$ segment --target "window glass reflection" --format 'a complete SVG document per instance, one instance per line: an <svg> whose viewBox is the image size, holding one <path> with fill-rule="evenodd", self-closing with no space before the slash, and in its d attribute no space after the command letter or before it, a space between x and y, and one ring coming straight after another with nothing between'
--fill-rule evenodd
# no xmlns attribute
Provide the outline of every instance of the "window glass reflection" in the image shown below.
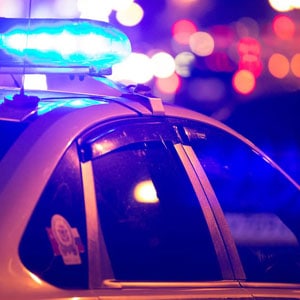
<svg viewBox="0 0 300 300"><path fill-rule="evenodd" d="M300 225L299 221L300 211L300 191L286 179L282 174L272 167L268 158L262 156L242 142L226 133L207 126L196 129L186 128L186 131L200 161L211 183L224 212L240 254L248 280L259 281L300 282L300 249L299 245L300 233Z"/></svg>
<svg viewBox="0 0 300 300"><path fill-rule="evenodd" d="M96 191L100 220L105 240L115 276L119 280L152 281L184 281L217 280L222 279L211 238L198 201L192 187L171 143L160 142L134 143L118 149L105 155L99 157L93 161L96 185Z"/></svg>

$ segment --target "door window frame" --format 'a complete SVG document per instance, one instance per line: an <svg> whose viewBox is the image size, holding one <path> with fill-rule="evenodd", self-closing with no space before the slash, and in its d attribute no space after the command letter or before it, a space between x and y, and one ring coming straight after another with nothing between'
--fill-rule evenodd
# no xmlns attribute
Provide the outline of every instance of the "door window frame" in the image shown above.
<svg viewBox="0 0 300 300"><path fill-rule="evenodd" d="M217 255L223 279L231 281L244 278L244 273L232 238L228 228L222 229L225 219L211 186L196 155L191 147L184 142L181 134L177 127L181 126L182 120L175 118L171 121L158 117L154 119L141 118L137 121L132 120L111 122L108 124L102 124L83 135L78 140L78 145L80 156L82 177L87 218L89 224L87 225L89 269L90 280L90 288L112 287L128 285L128 283L116 282L113 277L113 273L110 263L106 264L109 260L107 251L99 222L96 208L97 204L92 165L92 160L97 156L102 154L93 152L91 147L86 146L97 141L97 136L102 138L121 126L132 129L133 136L130 136L130 140L123 139L123 144L141 142L141 132L135 129L141 124L145 125L145 128L150 128L154 124L159 126L159 132L163 132L162 126L165 126L166 132L172 136L173 145L180 160L187 173L204 215ZM163 138L161 135L157 136L153 135L153 140L158 140ZM100 257L98 255L100 248L104 250ZM133 283L133 285L145 285L142 283ZM166 286L170 286L170 283L161 283ZM103 154L104 154L115 149L110 149ZM215 205L219 212L216 214ZM122 146L119 142L118 148ZM92 270L96 265L96 270ZM135 136L134 131L138 132ZM192 283L193 286L198 284ZM203 286L203 282L199 283Z"/></svg>

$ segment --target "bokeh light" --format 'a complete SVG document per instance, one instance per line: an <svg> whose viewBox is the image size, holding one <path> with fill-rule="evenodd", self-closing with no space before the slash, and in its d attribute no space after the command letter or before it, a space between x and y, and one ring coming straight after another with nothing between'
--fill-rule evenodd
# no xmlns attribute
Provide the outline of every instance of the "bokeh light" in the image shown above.
<svg viewBox="0 0 300 300"><path fill-rule="evenodd" d="M294 9L300 9L300 0L290 0L290 2Z"/></svg>
<svg viewBox="0 0 300 300"><path fill-rule="evenodd" d="M132 2L129 6L124 9L119 9L117 12L116 17L120 24L131 27L131 26L135 26L140 23L143 18L144 14L143 8L138 4L134 2Z"/></svg>
<svg viewBox="0 0 300 300"><path fill-rule="evenodd" d="M238 44L238 52L240 57L238 65L240 70L246 70L252 72L255 77L261 76L260 75L262 71L261 52L261 46L258 40L254 38L250 37L245 37L240 40Z"/></svg>
<svg viewBox="0 0 300 300"><path fill-rule="evenodd" d="M213 52L214 48L214 40L212 36L209 33L205 32L199 32L201 31L193 33L190 37L189 41L189 45L192 52L199 56L207 56L211 54Z"/></svg>
<svg viewBox="0 0 300 300"><path fill-rule="evenodd" d="M269 0L269 3L272 8L277 11L282 12L286 12L292 10L293 8L292 4L290 0Z"/></svg>
<svg viewBox="0 0 300 300"><path fill-rule="evenodd" d="M299 59L300 52L298 35L299 31L298 12L289 12L300 8L300 0L268 0L269 4L261 6L257 9L266 9L266 13L259 17L261 12L257 10L257 17L251 11L240 14L239 7L234 11L229 10L219 11L214 11L219 5L220 1L198 0L169 0L153 5L149 2L133 0L66 0L40 1L34 0L32 7L32 17L86 18L107 21L118 27L128 35L136 52L122 64L113 67L112 79L128 83L145 83L155 90L171 94L179 88L183 77L185 86L182 90L182 94L186 92L189 81L193 81L192 86L197 86L197 82L203 84L203 76L209 77L212 75L226 85L232 76L237 83L241 78L249 77L255 90L256 83L268 78L268 86L274 86L277 82L274 78L285 78L277 88L282 89L289 87L299 89L299 82L300 72ZM28 13L28 3L21 0L0 0L0 9L3 17L26 17ZM207 90L202 87L202 92L197 96L206 95L207 99L215 99L219 98L215 91L209 92L214 81L209 80ZM90 52L99 51L87 41L82 43ZM73 46L72 42L65 44L64 52L67 56ZM251 93L250 83L247 89L245 83L238 93ZM226 19L229 14L233 14L230 22ZM218 14L224 14L224 18L217 18ZM260 85L260 92L267 88ZM233 87L239 91L239 84ZM221 7L226 8L226 2Z"/></svg>
<svg viewBox="0 0 300 300"><path fill-rule="evenodd" d="M300 9L300 0L269 0L269 3L272 8L277 11L282 12L287 12L296 9Z"/></svg>
<svg viewBox="0 0 300 300"><path fill-rule="evenodd" d="M251 72L247 70L239 70L234 74L232 82L234 88L238 93L246 95L252 93L255 88L256 84L256 80L255 77L252 72Z"/></svg>
<svg viewBox="0 0 300 300"><path fill-rule="evenodd" d="M113 71L110 77L113 80L122 82L127 83L146 83L153 78L153 73L152 66L150 58L146 55L141 53L137 53L133 52L132 54L121 63L112 66L112 71Z"/></svg>
<svg viewBox="0 0 300 300"><path fill-rule="evenodd" d="M242 38L245 37L252 37L256 38L259 36L260 32L259 25L257 21L252 18L246 17L240 19L235 23L235 27L238 37Z"/></svg>
<svg viewBox="0 0 300 300"><path fill-rule="evenodd" d="M278 53L273 53L269 59L268 64L268 69L271 74L275 77L281 79L287 76L289 72L289 61L285 55Z"/></svg>
<svg viewBox="0 0 300 300"><path fill-rule="evenodd" d="M175 65L177 74L181 76L182 77L187 77L191 76L191 71L192 71L195 60L195 55L192 53L188 51L186 51L179 53L175 58Z"/></svg>
<svg viewBox="0 0 300 300"><path fill-rule="evenodd" d="M179 90L181 83L181 81L179 77L176 73L173 73L170 77L166 78L157 78L156 83L156 87L161 93L168 94L174 94Z"/></svg>
<svg viewBox="0 0 300 300"><path fill-rule="evenodd" d="M275 33L280 39L285 40L290 40L294 37L296 28L295 24L293 20L287 16L281 15L279 15L274 18L272 26Z"/></svg>
<svg viewBox="0 0 300 300"><path fill-rule="evenodd" d="M259 42L257 39L250 37L245 37L240 40L238 44L238 51L240 56L251 54L256 56L260 56L261 52L261 47Z"/></svg>
<svg viewBox="0 0 300 300"><path fill-rule="evenodd" d="M189 43L190 36L194 33L197 32L197 27L195 23L193 21L185 19L182 19L175 22L172 27L172 35L175 41L179 43L179 44L183 44L188 45Z"/></svg>
<svg viewBox="0 0 300 300"><path fill-rule="evenodd" d="M175 62L173 57L169 54L165 52L158 52L151 57L151 61L153 72L153 74L157 77L162 78L166 78L171 76L175 71Z"/></svg>
<svg viewBox="0 0 300 300"><path fill-rule="evenodd" d="M298 53L294 55L291 60L291 70L294 75L295 76L300 78L300 53Z"/></svg>

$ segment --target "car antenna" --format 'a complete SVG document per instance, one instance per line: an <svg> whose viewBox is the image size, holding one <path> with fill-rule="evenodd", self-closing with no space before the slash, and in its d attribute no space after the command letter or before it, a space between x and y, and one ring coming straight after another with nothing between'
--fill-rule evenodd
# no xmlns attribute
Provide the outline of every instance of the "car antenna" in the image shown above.
<svg viewBox="0 0 300 300"><path fill-rule="evenodd" d="M10 74L11 77L14 83L15 87L20 88L21 88L20 84L19 83L13 74Z"/></svg>
<svg viewBox="0 0 300 300"><path fill-rule="evenodd" d="M28 44L28 33L31 26L31 14L32 0L29 0L28 7L28 15L27 19L28 19L27 26L27 30L26 43L26 47L24 48L27 48ZM21 86L20 90L20 94L23 94L24 96L24 89L25 73L25 67L26 69L25 63L25 59L23 59L23 73ZM26 51L24 55L26 56Z"/></svg>

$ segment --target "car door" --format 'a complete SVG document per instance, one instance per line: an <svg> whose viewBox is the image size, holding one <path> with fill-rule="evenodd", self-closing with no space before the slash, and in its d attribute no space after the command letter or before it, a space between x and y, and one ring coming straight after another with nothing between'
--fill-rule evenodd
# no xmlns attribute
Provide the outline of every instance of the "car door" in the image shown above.
<svg viewBox="0 0 300 300"><path fill-rule="evenodd" d="M230 233L225 226L224 235L232 235L246 276L245 280L241 280L241 285L247 288L249 292L257 298L278 298L282 297L299 298L300 292L300 248L299 244L300 232L299 220L300 214L300 192L299 185L282 172L278 166L251 144L235 136L224 130L206 124L186 123L182 130L192 148L191 157L196 156L191 161L196 161L195 167L202 182L206 183L208 198L215 212L216 217L222 228L225 222L230 227Z"/></svg>
<svg viewBox="0 0 300 300"><path fill-rule="evenodd" d="M159 118L132 120L105 124L88 131L78 140L86 210L87 214L87 226L89 262L89 288L98 290L100 296L141 297L146 294L152 299L180 297L186 299L190 299L200 295L205 298L250 297L236 279L239 270L242 278L241 265L233 266L221 233L216 222L204 188L201 184L184 146L181 130L181 120L171 120Z"/></svg>

